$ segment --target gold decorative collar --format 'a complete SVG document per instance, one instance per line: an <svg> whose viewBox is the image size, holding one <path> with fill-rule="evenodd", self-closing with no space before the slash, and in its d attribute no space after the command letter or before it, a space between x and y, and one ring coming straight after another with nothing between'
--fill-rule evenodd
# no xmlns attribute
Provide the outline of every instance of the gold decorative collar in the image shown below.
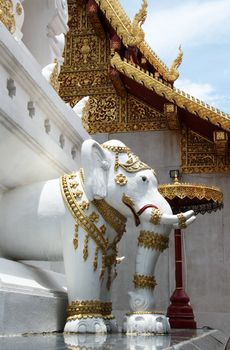
<svg viewBox="0 0 230 350"><path fill-rule="evenodd" d="M125 216L124 216L118 211L114 208L109 205L104 199L100 200L95 200L92 201L92 202L107 223L116 231L118 235L115 240L115 244L120 241L120 240L122 236L125 231L126 220L127 220Z"/></svg>
<svg viewBox="0 0 230 350"><path fill-rule="evenodd" d="M107 243L101 232L88 216L87 217L81 207L77 202L70 185L68 179L68 175L65 175L60 178L60 182L62 194L64 200L73 217L79 226L81 226L87 233L96 243L102 250L105 253L107 249Z"/></svg>

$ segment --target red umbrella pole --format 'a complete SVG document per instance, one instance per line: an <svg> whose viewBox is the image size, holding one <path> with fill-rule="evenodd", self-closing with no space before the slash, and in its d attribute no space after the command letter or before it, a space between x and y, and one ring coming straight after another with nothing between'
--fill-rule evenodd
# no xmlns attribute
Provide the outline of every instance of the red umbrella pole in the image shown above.
<svg viewBox="0 0 230 350"><path fill-rule="evenodd" d="M170 299L171 304L168 308L167 315L169 318L171 328L183 328L196 329L196 324L194 317L193 310L189 302L190 300L188 296L185 292L183 288L183 273L182 250L182 235L180 229L176 229L175 232L175 274L176 288L172 295Z"/></svg>

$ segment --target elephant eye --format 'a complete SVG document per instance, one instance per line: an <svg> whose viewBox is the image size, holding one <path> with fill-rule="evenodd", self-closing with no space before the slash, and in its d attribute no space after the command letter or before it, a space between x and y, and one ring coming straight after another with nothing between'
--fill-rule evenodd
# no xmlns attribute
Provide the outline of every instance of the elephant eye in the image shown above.
<svg viewBox="0 0 230 350"><path fill-rule="evenodd" d="M145 176L140 177L143 179L141 180L145 182L146 180L147 182L147 177Z"/></svg>

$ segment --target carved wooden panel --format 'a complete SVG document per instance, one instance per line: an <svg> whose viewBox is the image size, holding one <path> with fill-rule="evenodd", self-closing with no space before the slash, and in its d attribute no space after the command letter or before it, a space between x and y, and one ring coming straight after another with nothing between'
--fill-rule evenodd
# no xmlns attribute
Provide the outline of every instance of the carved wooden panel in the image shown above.
<svg viewBox="0 0 230 350"><path fill-rule="evenodd" d="M98 94L107 94L116 93L108 74L109 59L110 49L108 36L102 39L95 32L93 27L87 14L85 1L79 0L68 0L69 16L69 22L68 24L70 29L66 36L66 41L64 55L64 62L59 76L60 86L59 94L66 102L70 102L71 106L73 106L84 96Z"/></svg>
<svg viewBox="0 0 230 350"><path fill-rule="evenodd" d="M183 126L182 133L181 145L182 163L182 172L187 173L209 173L230 171L230 149L226 156L217 154L214 142L207 139L195 132Z"/></svg>
<svg viewBox="0 0 230 350"><path fill-rule="evenodd" d="M106 132L121 132L134 131L157 130L166 129L166 117L161 113L152 107L135 97L129 94L125 97L121 97L116 94L105 95L101 94L102 95L95 95L90 97L87 108L85 110L83 116L83 122L84 126L89 133Z"/></svg>
<svg viewBox="0 0 230 350"><path fill-rule="evenodd" d="M66 36L66 42L64 54L64 62L59 76L60 86L59 95L63 98L65 102L69 102L72 107L84 96L90 96L87 111L83 117L83 124L89 133L104 132L115 132L156 130L166 129L167 125L164 113L157 110L135 97L126 93L124 86L121 94L118 94L114 87L114 81L112 82L110 63L110 39L107 33L104 37L96 32L88 14L85 1L81 0L68 0L69 16L69 26L70 30Z"/></svg>

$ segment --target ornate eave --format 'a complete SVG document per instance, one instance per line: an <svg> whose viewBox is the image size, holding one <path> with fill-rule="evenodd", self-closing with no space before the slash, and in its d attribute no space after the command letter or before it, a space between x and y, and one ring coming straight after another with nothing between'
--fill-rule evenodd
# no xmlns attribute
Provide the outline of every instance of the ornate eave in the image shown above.
<svg viewBox="0 0 230 350"><path fill-rule="evenodd" d="M122 60L119 54L115 53L111 60L111 66L116 69L121 73L134 80L138 83L144 86L148 89L153 91L160 96L164 97L170 102L175 103L179 107L186 110L191 113L211 123L219 128L220 127L225 130L229 132L230 130L230 115L223 112L211 106L180 90L169 86L158 80L149 72L142 69L137 65L135 65L131 62L127 62L127 59Z"/></svg>
<svg viewBox="0 0 230 350"><path fill-rule="evenodd" d="M125 46L128 46L130 34L131 22L129 18L120 4L118 0L94 0L96 2L108 21L115 30L117 34L121 39ZM167 82L169 77L170 73L168 68L165 64L156 54L149 46L145 41L140 42L142 43L137 44L137 47L143 55L149 62L162 76Z"/></svg>

